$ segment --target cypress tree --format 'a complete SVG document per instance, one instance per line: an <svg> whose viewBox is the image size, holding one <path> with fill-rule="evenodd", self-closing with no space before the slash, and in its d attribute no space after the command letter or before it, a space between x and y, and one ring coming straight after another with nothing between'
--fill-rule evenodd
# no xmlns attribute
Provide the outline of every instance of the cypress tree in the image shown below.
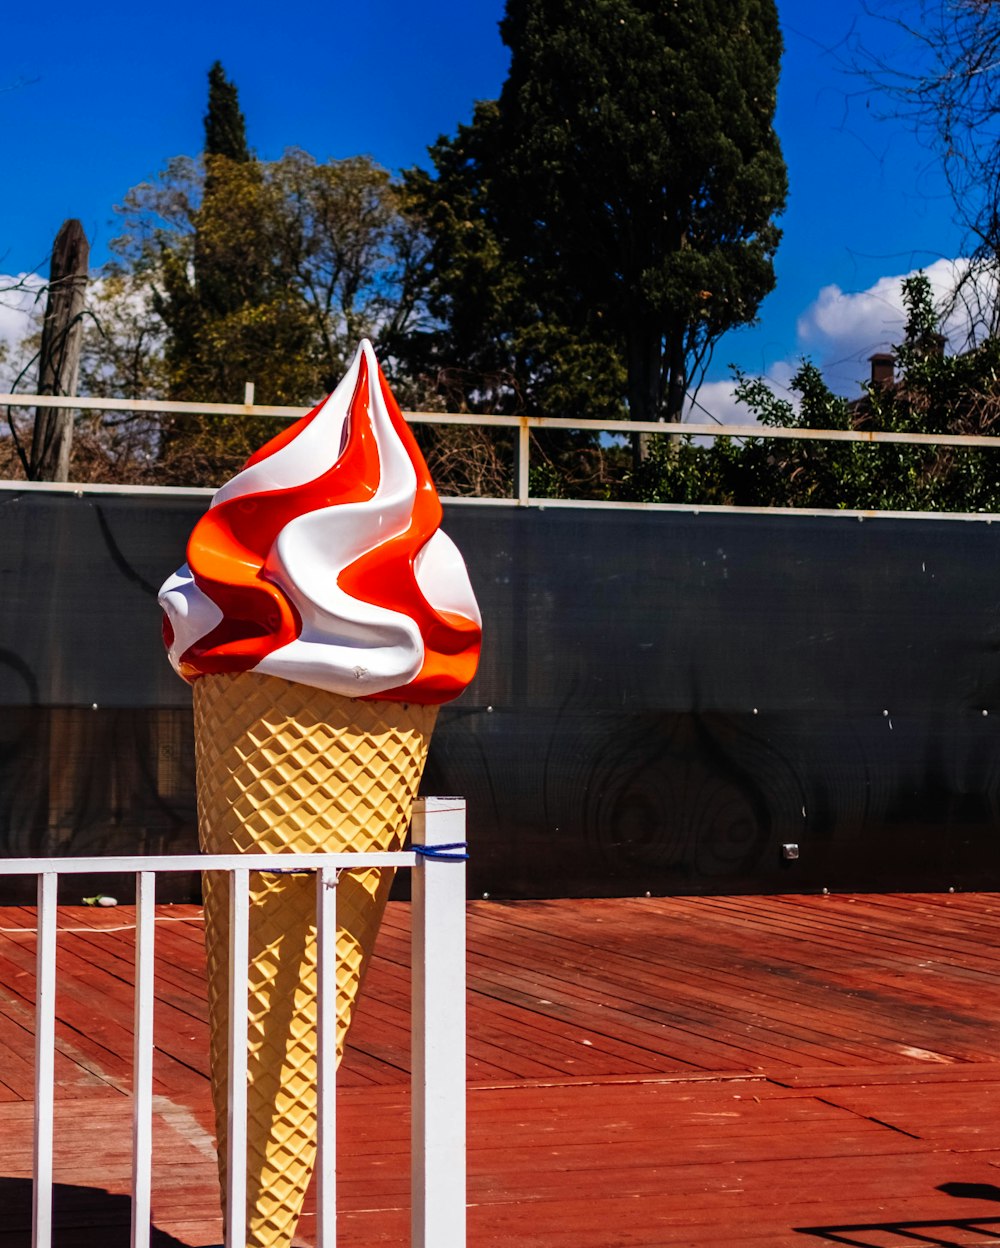
<svg viewBox="0 0 1000 1248"><path fill-rule="evenodd" d="M500 32L511 51L510 72L493 112L481 106L471 127L432 150L440 177L422 196L432 235L441 221L445 243L462 236L455 214L470 205L468 235L498 271L519 285L510 309L536 308L536 323L582 335L582 341L611 344L628 372L624 392L632 419L677 418L697 370L724 331L753 320L760 302L774 285L773 257L780 235L773 218L784 208L787 174L773 123L782 43L774 0L519 0L508 0ZM464 308L461 242L445 248L451 306ZM467 317L461 333L468 339L473 323Z"/></svg>
<svg viewBox="0 0 1000 1248"><path fill-rule="evenodd" d="M500 31L512 54L510 72L499 101L505 158L496 188L499 216L512 243L542 280L603 311L624 349L632 419L679 418L692 371L723 331L752 320L761 300L774 284L772 257L780 236L771 219L785 206L786 171L773 125L782 44L774 0L536 0L509 0Z"/></svg>
<svg viewBox="0 0 1000 1248"><path fill-rule="evenodd" d="M247 143L245 120L239 107L238 94L235 84L227 80L222 64L217 60L209 70L208 79L209 85L207 111L204 118L205 141L204 152L206 157L221 156L236 162L245 163L251 159Z"/></svg>
<svg viewBox="0 0 1000 1248"><path fill-rule="evenodd" d="M192 207L190 219L193 229L187 245L165 249L161 258L162 270L154 305L167 330L165 353L171 398L238 399L242 381L256 379L246 375L234 383L229 352L221 347L227 323L266 297L268 258L260 224L263 193L259 167L249 148L236 85L227 79L221 63L217 60L208 71L208 99L204 122L205 142L200 204ZM180 418L165 425L165 442L175 442L192 437L192 421Z"/></svg>

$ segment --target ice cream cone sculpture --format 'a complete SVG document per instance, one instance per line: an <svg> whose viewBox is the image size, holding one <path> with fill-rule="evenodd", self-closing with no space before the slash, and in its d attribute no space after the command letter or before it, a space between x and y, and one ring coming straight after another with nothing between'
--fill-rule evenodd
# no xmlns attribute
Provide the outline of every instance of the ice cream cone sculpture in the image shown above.
<svg viewBox="0 0 1000 1248"><path fill-rule="evenodd" d="M418 449L366 341L343 382L326 401L255 454L240 473L219 490L188 543L188 561L161 589L169 660L193 686L200 841L205 853L391 850L402 846L439 704L461 693L475 672L482 625L464 563L440 527L441 507ZM316 953L315 888L311 876L252 874L248 967L228 967L228 887L225 875L207 872L204 881L213 1088L223 1205L226 1191L228 976L248 974L248 1043L247 1246L284 1248L291 1243L313 1166L316 1148ZM339 1059L391 883L391 872L371 868L342 874L338 889L337 1052Z"/></svg>

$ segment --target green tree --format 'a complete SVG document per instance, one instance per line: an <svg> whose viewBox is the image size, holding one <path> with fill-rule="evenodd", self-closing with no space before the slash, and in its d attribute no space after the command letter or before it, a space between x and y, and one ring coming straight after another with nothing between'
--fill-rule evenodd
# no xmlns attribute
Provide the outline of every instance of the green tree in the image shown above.
<svg viewBox="0 0 1000 1248"><path fill-rule="evenodd" d="M172 398L236 399L230 370L236 361L220 353L220 346L232 347L232 325L257 319L248 311L269 303L274 284L266 241L269 204L260 167L249 151L237 90L217 60L208 73L208 107L204 119L205 143L201 165L192 178L190 169L185 169L189 188L184 199L177 198L188 227L183 238L158 233L159 254L153 253L161 278L154 288L153 303L167 331L165 345ZM133 199L133 206L158 208L159 195L151 203Z"/></svg>
<svg viewBox="0 0 1000 1248"><path fill-rule="evenodd" d="M646 501L870 510L970 512L1000 510L1000 459L992 448L956 448L934 443L906 444L814 440L720 437L706 447L687 438L670 454L658 438L649 457L626 477L618 496ZM976 349L947 356L929 281L919 273L903 281L903 297L907 319L902 343L895 350L895 378L889 383L867 383L859 400L850 401L830 391L816 365L804 360L789 385L795 400L776 394L766 381L737 373L737 397L762 425L787 429L866 430L923 434L993 434L1000 423L1000 340L990 338Z"/></svg>
<svg viewBox="0 0 1000 1248"><path fill-rule="evenodd" d="M561 416L623 416L624 375L617 350L604 331L599 310L592 313L576 299L558 302L555 283L542 293L522 258L513 252L499 218L495 186L505 158L500 137L500 114L496 101L477 104L472 124L460 126L454 137L442 137L429 149L435 173L413 169L406 173L406 208L430 240L424 263L431 328L409 341L411 372L423 374L451 409Z"/></svg>
<svg viewBox="0 0 1000 1248"><path fill-rule="evenodd" d="M679 416L693 378L723 332L751 320L774 281L772 258L780 235L772 220L785 204L785 169L773 123L781 44L773 0L680 0L669 7L649 0L509 0L501 32L511 51L510 73L497 103L478 106L471 125L431 149L436 178L411 176L432 242L434 304L459 367L472 360L475 374L500 379L509 401L549 412L558 402L604 414L627 398L629 415L640 420Z"/></svg>
<svg viewBox="0 0 1000 1248"><path fill-rule="evenodd" d="M861 400L850 403L830 391L813 364L805 362L790 384L799 396L798 411L759 380L741 379L737 395L763 423L794 428L848 428L922 434L992 434L1000 417L1000 342L991 338L974 350L946 356L929 280L919 273L902 282L907 319L903 341L895 350L897 377L891 384L866 383ZM759 500L765 504L881 510L994 511L1000 508L1000 462L994 450L927 445L781 441L765 452L757 444L751 455L766 458L767 470Z"/></svg>
<svg viewBox="0 0 1000 1248"><path fill-rule="evenodd" d="M422 234L404 213L401 189L386 171L364 157L319 163L307 153L291 148L277 161L260 161L250 154L235 89L216 64L210 74L205 153L198 159L175 157L158 179L130 190L121 209L125 229L113 243L116 259L104 312L107 323L128 327L129 314L148 314L143 342L160 355L158 375L169 398L240 402L246 381L254 382L257 402L300 405L316 401L339 381L361 336L374 338L391 372L396 350L424 314L420 290L424 270ZM156 466L162 480L217 480L238 465L274 428L238 417L202 421L185 417L164 423ZM91 373L106 394L128 383L130 357L112 349L112 341L91 337Z"/></svg>
<svg viewBox="0 0 1000 1248"><path fill-rule="evenodd" d="M496 188L499 220L521 263L538 274L539 286L600 316L626 361L629 413L633 419L679 418L691 380L722 332L753 319L759 303L774 285L772 257L780 235L772 220L785 204L786 170L773 124L781 49L777 13L772 0L681 0L668 6L653 0L509 0L501 34L511 50L511 69L500 98L501 145L505 154Z"/></svg>
<svg viewBox="0 0 1000 1248"><path fill-rule="evenodd" d="M291 148L278 161L238 163L215 157L212 196L205 195L204 164L183 157L171 162L159 180L130 190L123 207L125 229L114 244L120 270L130 272L147 284L162 327L172 397L232 401L241 400L244 381L255 381L258 401L300 403L316 398L337 383L361 335L371 336L388 355L424 314L419 286L423 269L420 234L401 212L400 190L386 171L364 157L319 163L307 153ZM215 275L227 275L228 298L220 298Z"/></svg>
<svg viewBox="0 0 1000 1248"><path fill-rule="evenodd" d="M204 119L205 141L204 149L206 156L223 156L238 163L246 163L251 159L247 141L245 119L239 107L237 87L226 78L221 62L215 61L209 72L208 108Z"/></svg>
<svg viewBox="0 0 1000 1248"><path fill-rule="evenodd" d="M406 213L428 242L422 275L430 321L401 344L400 359L414 386L417 405L490 414L530 414L563 417L619 417L624 415L625 376L618 350L602 329L601 316L572 301L557 310L551 297L545 307L526 267L510 252L498 223L493 185L503 158L498 138L498 104L492 101L477 104L472 124L460 126L454 136L440 138L430 149L433 171L410 169L404 179ZM509 429L483 428L422 428L417 434L432 471L449 492L510 494L514 448ZM603 495L606 454L591 434L549 432L534 437L532 491L540 494Z"/></svg>

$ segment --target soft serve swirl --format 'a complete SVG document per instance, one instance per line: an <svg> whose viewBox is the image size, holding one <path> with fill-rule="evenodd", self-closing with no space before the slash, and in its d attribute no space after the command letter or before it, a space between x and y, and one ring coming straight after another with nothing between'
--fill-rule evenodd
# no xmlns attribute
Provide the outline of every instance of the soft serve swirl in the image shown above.
<svg viewBox="0 0 1000 1248"><path fill-rule="evenodd" d="M475 674L481 639L481 618L462 557L440 528L441 506L422 456L380 370L371 345L363 341L344 380L322 404L264 446L216 495L188 541L187 561L161 588L165 638L171 664L189 682L203 675L249 671L276 676L348 696L437 704L459 695Z"/></svg>

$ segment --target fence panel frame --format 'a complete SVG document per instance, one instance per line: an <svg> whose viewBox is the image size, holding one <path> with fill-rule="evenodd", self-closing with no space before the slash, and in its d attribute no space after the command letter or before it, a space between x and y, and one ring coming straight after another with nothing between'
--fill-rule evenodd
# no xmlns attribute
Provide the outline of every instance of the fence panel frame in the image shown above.
<svg viewBox="0 0 1000 1248"><path fill-rule="evenodd" d="M336 883L341 871L377 866L413 870L413 983L414 1085L414 1109L413 1174L422 1186L413 1193L411 1225L414 1248L464 1248L466 1242L465 1073L465 801L429 797L414 803L414 849L393 852L281 854L281 869L313 872L317 889L318 991L318 1246L336 1248ZM32 1181L32 1248L52 1248L56 967L59 876L102 872L136 875L135 965L133 1061L132 1248L148 1248L150 1232L156 874L171 872L218 870L230 875L230 965L247 964L250 873L274 867L274 854L0 859L0 873L38 877L35 1075ZM230 995L227 1248L241 1248L245 1240L246 1169L232 1163L246 1149L248 995L246 977L231 976Z"/></svg>
<svg viewBox="0 0 1000 1248"><path fill-rule="evenodd" d="M563 504L574 500L535 499L530 495L530 451L532 430L589 431L617 436L636 434L764 439L996 448L1000 447L1000 436L987 434L910 433L882 430L792 428L751 423L640 421L530 416L408 411L402 414L412 424L454 425L514 429L513 476L513 496L509 499L476 501L512 501L521 506ZM243 403L220 403L0 393L0 406L31 408L70 408L81 411L119 411L216 416L272 417L283 421L302 418L309 408L253 403L254 383L247 382ZM575 505L587 505L589 500L578 500Z"/></svg>

